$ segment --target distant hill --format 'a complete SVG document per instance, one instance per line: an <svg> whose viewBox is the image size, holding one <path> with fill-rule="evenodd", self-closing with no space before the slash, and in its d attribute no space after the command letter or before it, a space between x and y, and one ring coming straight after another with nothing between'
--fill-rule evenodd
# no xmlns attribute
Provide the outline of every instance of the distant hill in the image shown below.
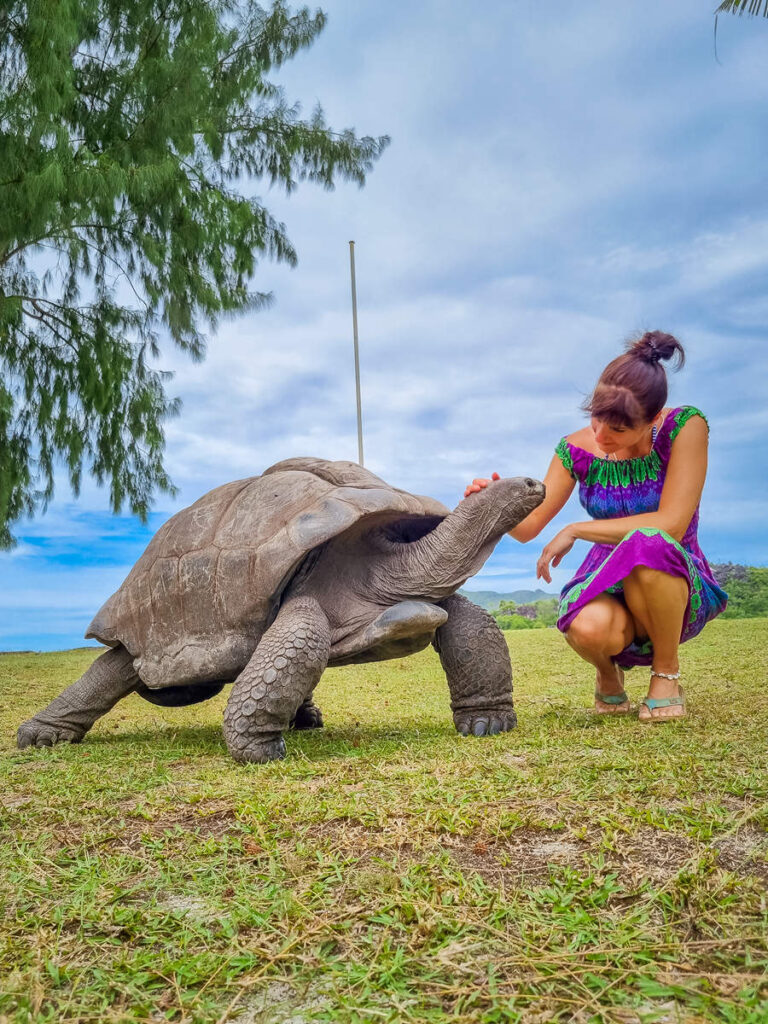
<svg viewBox="0 0 768 1024"><path fill-rule="evenodd" d="M501 601L512 601L516 604L527 604L542 600L560 597L558 591L530 590L521 590L512 592L478 591L471 591L462 588L459 593L487 610L496 609Z"/></svg>
<svg viewBox="0 0 768 1024"><path fill-rule="evenodd" d="M768 617L768 567L758 567L729 563L715 564L710 565L716 579L729 595L728 606L724 614L724 618L739 618ZM499 592L487 590L472 591L463 589L458 592L489 611L496 609L501 601L512 601L516 604L530 604L535 602L559 597L559 591L529 590L521 590L513 592Z"/></svg>

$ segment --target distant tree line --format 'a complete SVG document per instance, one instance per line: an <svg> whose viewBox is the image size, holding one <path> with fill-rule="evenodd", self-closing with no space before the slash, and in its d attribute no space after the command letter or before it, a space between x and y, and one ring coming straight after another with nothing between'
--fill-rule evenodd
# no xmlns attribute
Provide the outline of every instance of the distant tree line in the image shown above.
<svg viewBox="0 0 768 1024"><path fill-rule="evenodd" d="M534 602L517 604L513 601L501 601L498 606L491 612L500 628L504 630L543 628L554 626L557 618L558 598L554 598Z"/></svg>
<svg viewBox="0 0 768 1024"><path fill-rule="evenodd" d="M768 567L751 567L730 563L712 565L713 574L718 582L728 593L728 605L724 613L724 618L748 618L768 616Z"/></svg>

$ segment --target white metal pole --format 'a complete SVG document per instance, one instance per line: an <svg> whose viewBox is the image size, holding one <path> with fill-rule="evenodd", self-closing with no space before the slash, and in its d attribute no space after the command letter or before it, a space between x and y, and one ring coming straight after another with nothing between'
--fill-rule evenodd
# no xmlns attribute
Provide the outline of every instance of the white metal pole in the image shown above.
<svg viewBox="0 0 768 1024"><path fill-rule="evenodd" d="M350 262L354 348L357 414L359 465L364 466L363 450L360 374L357 309L356 284L355 270L354 241L350 239Z"/></svg>

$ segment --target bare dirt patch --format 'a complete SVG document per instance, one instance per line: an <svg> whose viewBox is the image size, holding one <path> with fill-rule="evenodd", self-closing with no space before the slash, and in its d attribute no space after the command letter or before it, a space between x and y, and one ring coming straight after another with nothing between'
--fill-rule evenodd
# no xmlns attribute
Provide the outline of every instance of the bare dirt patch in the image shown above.
<svg viewBox="0 0 768 1024"><path fill-rule="evenodd" d="M308 1024L309 1019L316 1013L329 1007L330 999L322 993L308 989L300 991L285 982L273 981L260 992L250 996L226 1018L227 1024L286 1024Z"/></svg>
<svg viewBox="0 0 768 1024"><path fill-rule="evenodd" d="M589 848L585 842L576 839L553 836L551 831L528 828L516 829L505 841L447 835L442 838L442 844L463 871L467 870L476 872L487 882L495 884L504 883L519 885L521 881L536 881L545 879L548 875L550 866L578 865Z"/></svg>
<svg viewBox="0 0 768 1024"><path fill-rule="evenodd" d="M335 819L310 827L305 838L316 840L363 865L372 859L402 863L422 859L435 849L446 851L461 870L478 873L489 885L518 886L546 881L551 869L564 866L587 870L588 858L601 854L607 867L619 874L623 884L631 888L649 883L654 886L664 885L685 868L694 866L707 850L708 846L681 833L645 826L629 834L620 834L607 851L602 845L602 831L592 829L585 838L570 833L528 826L518 828L502 837L476 833L468 836L445 833L429 838L435 842L413 846L413 823L408 819L394 819L382 827L368 826L356 819ZM715 845L722 866L768 879L768 864L764 861L768 846L768 837L757 829L743 829Z"/></svg>
<svg viewBox="0 0 768 1024"><path fill-rule="evenodd" d="M7 792L0 797L0 810L13 810L21 808L33 802L33 798L27 794L19 793Z"/></svg>
<svg viewBox="0 0 768 1024"><path fill-rule="evenodd" d="M184 915L201 921L214 920L221 916L221 908L214 907L201 898L188 895L183 895L176 893L171 893L158 901L157 906L168 912L178 915Z"/></svg>
<svg viewBox="0 0 768 1024"><path fill-rule="evenodd" d="M137 813L99 819L89 818L77 823L59 822L49 826L51 837L48 846L48 855L57 855L68 851L74 855L86 850L107 849L112 852L135 852L149 839L161 839L169 834L187 833L200 839L221 838L229 834L238 839L245 834L238 828L235 810L228 804L221 801L212 801L193 806L186 805L163 812L153 817Z"/></svg>
<svg viewBox="0 0 768 1024"><path fill-rule="evenodd" d="M753 826L745 826L737 831L714 839L711 845L718 855L718 864L725 869L736 873L753 875L760 879L764 884L768 884L768 834Z"/></svg>
<svg viewBox="0 0 768 1024"><path fill-rule="evenodd" d="M717 805L729 811L746 811L758 802L755 797L749 794L738 796L731 794L706 791L701 791L684 798L675 797L661 798L658 803L659 809L672 812L691 811L698 811L703 807L710 805Z"/></svg>
<svg viewBox="0 0 768 1024"><path fill-rule="evenodd" d="M237 820L235 811L229 802L211 801L191 806L185 805L159 815L146 823L152 826L152 832L161 832L171 829L182 829L206 837L218 837L232 830L232 826Z"/></svg>
<svg viewBox="0 0 768 1024"><path fill-rule="evenodd" d="M310 827L305 834L305 839L320 841L328 845L335 851L357 856L375 849L384 849L395 852L411 848L414 832L413 820L405 817L387 819L385 826L375 826L367 825L355 818L339 818L316 824Z"/></svg>
<svg viewBox="0 0 768 1024"><path fill-rule="evenodd" d="M741 795L708 791L702 791L693 795L691 799L695 804L700 805L711 803L719 804L729 810L737 811L747 809L753 806L760 801L757 797L750 793L745 793Z"/></svg>
<svg viewBox="0 0 768 1024"><path fill-rule="evenodd" d="M585 867L585 860L600 851L600 832L594 832L584 839L540 829L524 827L516 830L503 840L472 837L444 836L441 842L462 870L475 871L489 883L517 885L546 880L551 867ZM647 883L655 886L664 885L686 867L692 867L706 851L706 846L683 834L647 827L615 839L613 849L601 851L608 868L616 871L625 886L632 888ZM742 830L717 844L720 864L727 869L755 875L768 881L768 864L765 859L768 848L768 836L756 829Z"/></svg>
<svg viewBox="0 0 768 1024"><path fill-rule="evenodd" d="M186 833L201 839L221 839L228 835L240 837L243 833L237 829L237 819L235 811L230 804L218 801L210 801L192 806L184 805L148 818L143 815L129 815L116 827L114 821L105 840L112 848L135 849L143 844L147 838L157 839L169 834Z"/></svg>
<svg viewBox="0 0 768 1024"><path fill-rule="evenodd" d="M648 827L619 838L608 855L608 860L619 868L625 884L639 884L647 880L656 885L666 883L690 862L695 862L705 849L698 843L685 835Z"/></svg>

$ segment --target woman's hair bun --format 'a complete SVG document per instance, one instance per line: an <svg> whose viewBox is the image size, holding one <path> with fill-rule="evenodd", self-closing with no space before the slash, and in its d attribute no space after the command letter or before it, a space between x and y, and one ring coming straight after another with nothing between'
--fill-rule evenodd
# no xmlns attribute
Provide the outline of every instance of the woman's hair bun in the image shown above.
<svg viewBox="0 0 768 1024"><path fill-rule="evenodd" d="M627 349L630 354L648 364L655 365L661 360L668 360L676 356L675 370L683 366L685 359L684 349L680 342L672 335L659 331L645 332L639 339L628 343Z"/></svg>
<svg viewBox="0 0 768 1024"><path fill-rule="evenodd" d="M685 357L683 347L673 336L660 331L651 331L627 343L625 352L611 361L601 374L595 389L582 406L584 410L612 425L635 427L642 424L650 424L662 409L667 399L667 379L665 369L659 362L676 357L675 370L683 365Z"/></svg>

